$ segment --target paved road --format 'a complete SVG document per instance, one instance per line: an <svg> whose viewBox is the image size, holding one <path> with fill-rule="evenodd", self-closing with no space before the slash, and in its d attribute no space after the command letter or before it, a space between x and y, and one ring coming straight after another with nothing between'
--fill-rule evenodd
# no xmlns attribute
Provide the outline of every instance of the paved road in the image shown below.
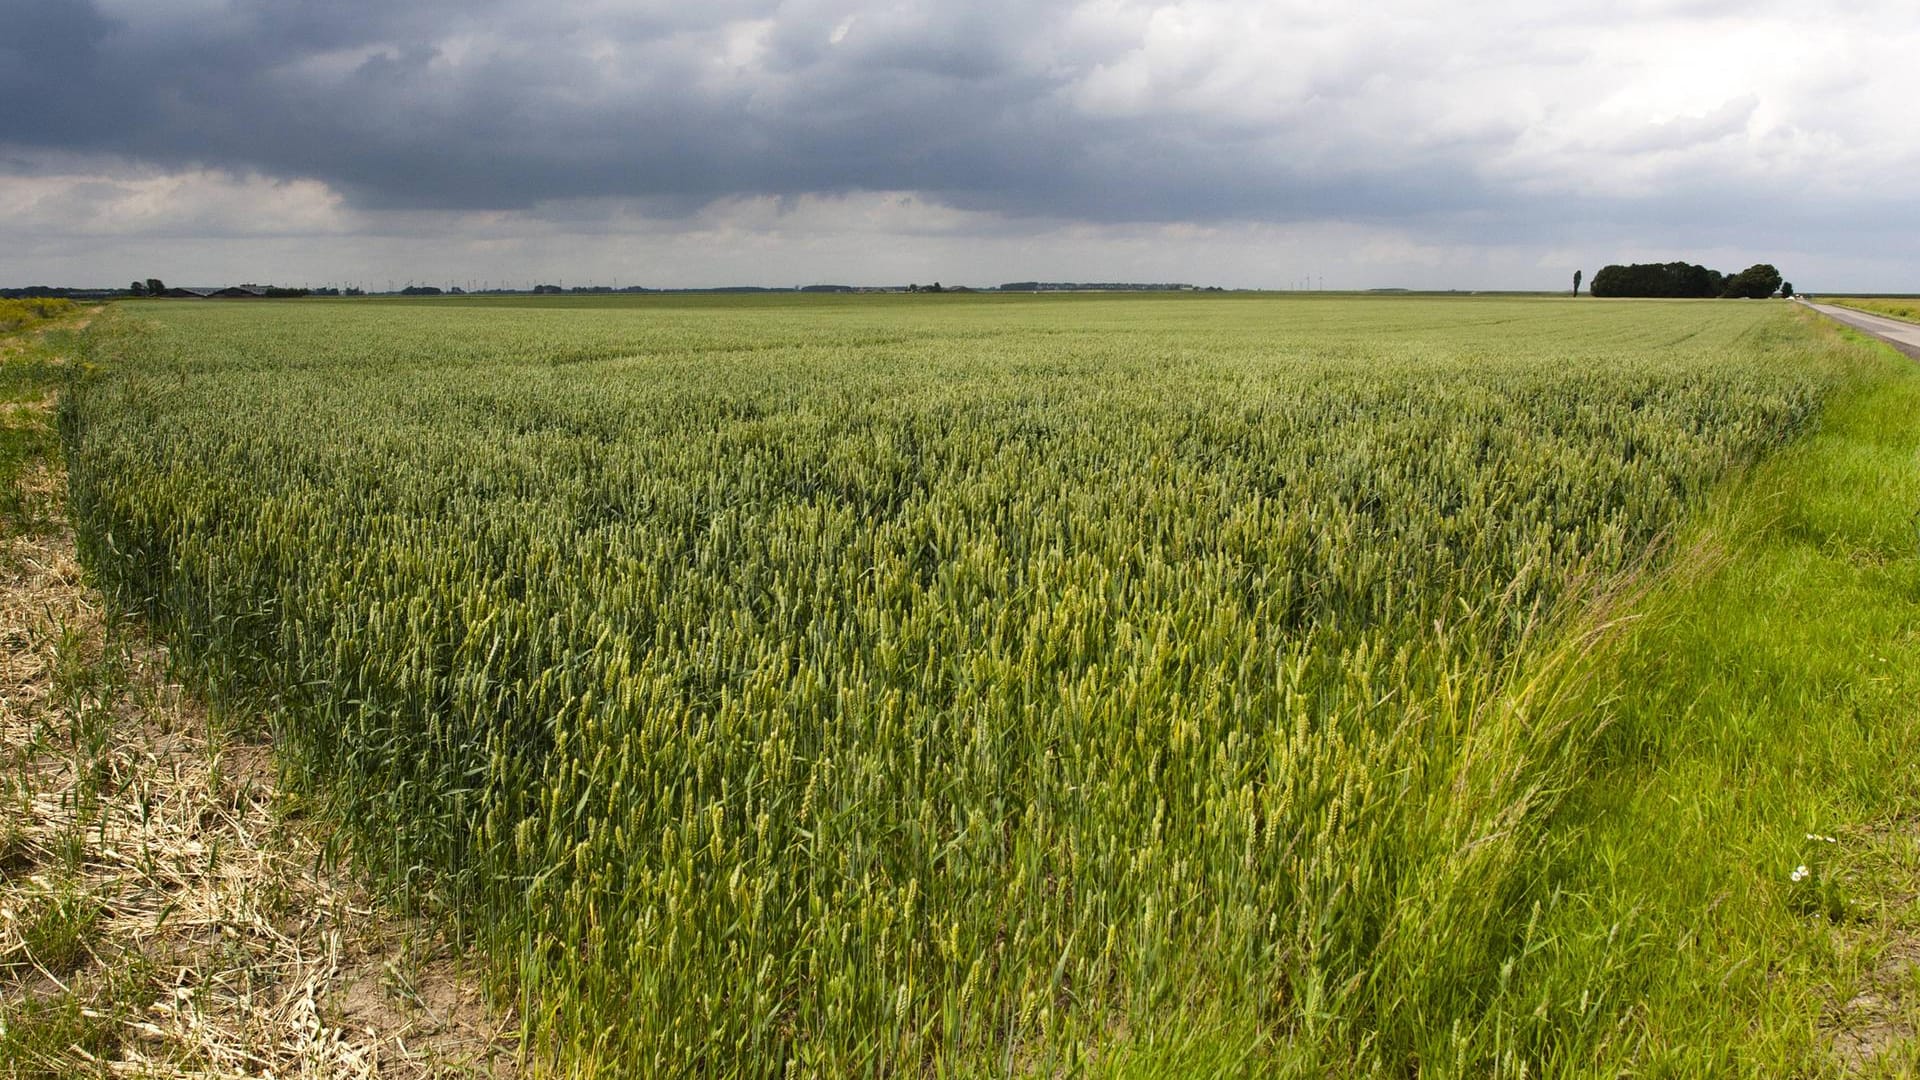
<svg viewBox="0 0 1920 1080"><path fill-rule="evenodd" d="M1920 324L1912 323L1827 304L1809 303L1808 306L1838 321L1885 341L1910 357L1920 360Z"/></svg>

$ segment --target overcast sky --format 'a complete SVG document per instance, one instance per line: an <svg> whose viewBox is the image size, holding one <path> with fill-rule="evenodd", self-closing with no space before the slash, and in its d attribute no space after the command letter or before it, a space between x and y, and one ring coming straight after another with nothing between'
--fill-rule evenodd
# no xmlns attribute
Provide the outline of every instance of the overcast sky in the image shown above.
<svg viewBox="0 0 1920 1080"><path fill-rule="evenodd" d="M0 0L0 284L103 284L156 275L174 283L530 283L683 285L1126 279L1248 286L1557 288L1609 261L1689 259L1729 270L1768 260L1806 290L1919 290L1920 25L1909 0L1512 2L1051 2L1047 0L674 0L331 0L325 4L228 0Z"/></svg>

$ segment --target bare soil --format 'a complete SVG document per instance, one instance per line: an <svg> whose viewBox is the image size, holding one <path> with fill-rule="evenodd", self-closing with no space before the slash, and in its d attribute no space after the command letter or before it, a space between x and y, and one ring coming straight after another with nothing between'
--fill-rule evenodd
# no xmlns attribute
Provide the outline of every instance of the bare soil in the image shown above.
<svg viewBox="0 0 1920 1080"><path fill-rule="evenodd" d="M1865 905L1856 922L1837 931L1838 945L1856 956L1858 975L1852 982L1835 988L1834 1003L1822 1027L1848 1076L1913 1077L1920 1071L1920 926L1920 819L1900 818L1840 839L1853 865L1850 883Z"/></svg>

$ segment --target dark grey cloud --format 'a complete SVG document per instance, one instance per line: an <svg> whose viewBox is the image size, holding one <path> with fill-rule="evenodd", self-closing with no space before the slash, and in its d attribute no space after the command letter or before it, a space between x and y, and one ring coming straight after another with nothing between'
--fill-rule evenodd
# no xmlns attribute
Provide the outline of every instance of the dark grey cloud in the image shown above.
<svg viewBox="0 0 1920 1080"><path fill-rule="evenodd" d="M1529 0L1375 0L1356 10L1315 0L736 0L514 0L296 3L291 0L0 0L0 240L39 243L42 254L114 237L311 235L380 237L401 249L430 233L446 244L540 247L532 230L663 229L727 244L749 220L762 236L878 212L901 243L948 228L1011 245L1023 230L1060 239L1076 223L1112 230L1104 259L1134 243L1131 227L1344 224L1365 230L1379 252L1468 266L1495 248L1506 265L1575 258L1578 251L1851 250L1881 258L1920 213L1904 188L1920 151L1904 115L1920 84L1911 56L1920 39L1897 0L1856 0L1812 16L1791 1L1626 0L1601 8L1544 7Z"/></svg>
<svg viewBox="0 0 1920 1080"><path fill-rule="evenodd" d="M85 3L8 3L0 6L7 33L0 35L0 100L11 104L0 112L0 141L15 133L27 144L59 144L62 132L74 133L111 126L110 101L94 91L106 78L99 68L99 46L111 33L113 25Z"/></svg>
<svg viewBox="0 0 1920 1080"><path fill-rule="evenodd" d="M110 154L171 167L208 166L323 179L366 207L517 208L556 198L662 196L689 202L734 195L875 190L922 190L963 206L1093 219L1296 218L1339 212L1387 215L1482 202L1489 196L1466 162L1475 140L1463 137L1354 167L1314 160L1288 137L1320 122L1311 110L1275 119L1227 111L1156 115L1152 105L1106 114L1083 99L1085 82L1141 50L1129 22L1067 3L713 4L621 13L543 4L229 3L148 10L71 2L8 4L12 41L4 86L17 107L0 114L0 144ZM1359 67L1302 88L1323 113L1369 71ZM1382 32L1383 62L1399 46Z"/></svg>

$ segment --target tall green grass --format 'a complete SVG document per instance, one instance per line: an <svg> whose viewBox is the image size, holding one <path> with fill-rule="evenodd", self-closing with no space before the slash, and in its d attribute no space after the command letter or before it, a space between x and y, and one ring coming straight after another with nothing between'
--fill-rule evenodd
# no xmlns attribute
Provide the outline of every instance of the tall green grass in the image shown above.
<svg viewBox="0 0 1920 1080"><path fill-rule="evenodd" d="M104 371L63 403L74 514L87 564L122 599L144 606L206 687L271 709L290 777L328 795L386 881L466 924L520 997L536 1061L578 1074L665 1075L1513 1071L1605 1058L1630 980L1608 961L1533 974L1564 946L1566 831L1605 716L1593 656L1616 639L1657 553L1724 477L1805 432L1829 394L1872 366L1774 306L1542 301L1035 299L314 306L256 309L143 305L93 336Z"/></svg>

